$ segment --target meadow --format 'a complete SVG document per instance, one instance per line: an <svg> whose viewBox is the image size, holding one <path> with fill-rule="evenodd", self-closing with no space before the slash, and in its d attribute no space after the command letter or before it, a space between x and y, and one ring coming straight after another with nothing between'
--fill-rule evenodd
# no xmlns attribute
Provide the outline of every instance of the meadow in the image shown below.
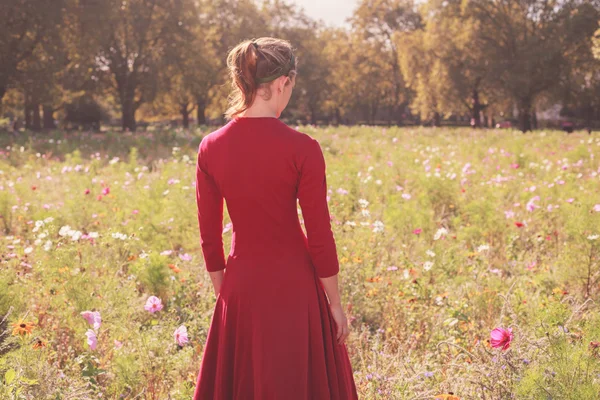
<svg viewBox="0 0 600 400"><path fill-rule="evenodd" d="M600 392L600 149L600 137L580 132L538 131L526 134L515 131L436 128L324 127L302 126L297 128L319 140L327 161L328 199L340 262L340 285L352 332L347 342L360 399L449 399L452 392L457 399L597 399ZM197 146L209 128L190 130L151 130L135 133L107 132L99 134L62 132L0 137L0 399L191 399L215 299L200 249L194 186ZM226 255L230 245L231 225L226 213L223 229Z"/></svg>

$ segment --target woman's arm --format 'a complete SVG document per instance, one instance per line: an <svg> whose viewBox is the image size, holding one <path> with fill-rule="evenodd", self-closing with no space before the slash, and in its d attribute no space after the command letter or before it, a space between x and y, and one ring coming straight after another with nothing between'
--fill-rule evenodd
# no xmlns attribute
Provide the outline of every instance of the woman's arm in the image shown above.
<svg viewBox="0 0 600 400"><path fill-rule="evenodd" d="M223 272L226 266L224 253L222 233L223 227L223 198L216 183L212 177L206 172L206 168L204 154L205 149L204 140L200 143L196 167L196 197L198 216L198 222L200 234L200 242L206 269L209 273L216 295L220 294L219 293L224 274Z"/></svg>
<svg viewBox="0 0 600 400"><path fill-rule="evenodd" d="M301 175L298 190L298 197L307 233L308 250L317 275L320 279L330 303L330 307L336 326L337 340L341 344L349 334L349 330L344 312L342 308L338 286L338 280L339 264L334 236L331 228L330 217L327 202L326 166L323 154L319 144L316 140L312 138L301 168Z"/></svg>

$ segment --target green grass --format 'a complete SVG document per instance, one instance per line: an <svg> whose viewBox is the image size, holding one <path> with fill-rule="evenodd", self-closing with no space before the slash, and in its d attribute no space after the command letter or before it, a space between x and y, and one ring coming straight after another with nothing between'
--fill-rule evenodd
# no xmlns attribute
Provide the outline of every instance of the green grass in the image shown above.
<svg viewBox="0 0 600 400"><path fill-rule="evenodd" d="M341 290L353 331L347 343L361 399L432 399L437 394L452 392L463 399L596 399L600 389L600 321L597 304L600 292L600 237L600 190L600 138L554 131L528 133L502 130L344 127L298 128L319 140L326 156L330 207L341 266ZM8 315L0 327L0 398L71 399L79 398L140 399L191 399L215 298L199 246L194 187L196 150L207 129L189 132L180 130L142 132L134 135L117 132L96 135L53 133L0 139L0 255L0 315ZM79 313L88 310L100 311L102 318L95 351L86 343L86 331L91 327ZM514 338L508 351L489 347L490 332L497 327L513 327ZM13 335L11 323L21 319L35 324L30 335ZM150 295L159 296L165 308L151 315L143 306ZM191 341L181 347L174 343L173 331L185 324ZM224 234L227 253L230 245L230 231ZM536 195L533 212L525 208ZM38 338L46 346L33 348Z"/></svg>

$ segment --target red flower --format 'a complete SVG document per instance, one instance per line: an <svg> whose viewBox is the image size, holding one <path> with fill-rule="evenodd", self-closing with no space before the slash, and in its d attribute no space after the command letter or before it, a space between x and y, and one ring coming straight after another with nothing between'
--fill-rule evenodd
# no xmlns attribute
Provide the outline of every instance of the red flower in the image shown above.
<svg viewBox="0 0 600 400"><path fill-rule="evenodd" d="M524 226L525 225L521 222L515 222L515 225L520 228Z"/></svg>
<svg viewBox="0 0 600 400"><path fill-rule="evenodd" d="M512 340L514 336L512 333L512 329L510 328L507 330L503 328L497 328L491 331L491 338L490 343L492 347L497 348L501 347L503 351L508 349Z"/></svg>

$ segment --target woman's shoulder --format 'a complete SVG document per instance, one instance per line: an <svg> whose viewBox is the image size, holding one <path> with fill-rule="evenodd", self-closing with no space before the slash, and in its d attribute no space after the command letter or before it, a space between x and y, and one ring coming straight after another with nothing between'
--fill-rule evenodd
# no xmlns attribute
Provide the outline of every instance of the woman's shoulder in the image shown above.
<svg viewBox="0 0 600 400"><path fill-rule="evenodd" d="M296 145L306 147L313 147L318 144L317 139L313 137L309 134L301 131L299 126L293 127L284 123L282 120L281 123L287 131L290 137L294 140Z"/></svg>

